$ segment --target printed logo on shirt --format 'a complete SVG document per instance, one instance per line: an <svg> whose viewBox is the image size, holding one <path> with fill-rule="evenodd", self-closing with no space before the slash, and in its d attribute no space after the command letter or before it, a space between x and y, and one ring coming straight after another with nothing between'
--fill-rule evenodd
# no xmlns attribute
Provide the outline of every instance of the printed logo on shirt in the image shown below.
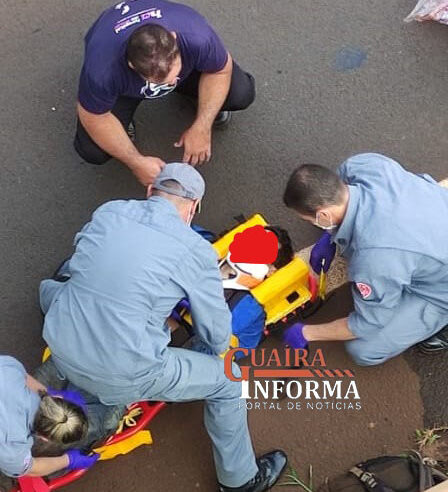
<svg viewBox="0 0 448 492"><path fill-rule="evenodd" d="M124 15L129 12L130 8L130 6L125 2L121 2L115 6L115 10L120 10L121 8L121 15Z"/></svg>
<svg viewBox="0 0 448 492"><path fill-rule="evenodd" d="M361 282L357 282L356 285L358 289L358 290L363 298L363 299L367 299L371 294L372 292L372 288L367 284Z"/></svg>
<svg viewBox="0 0 448 492"><path fill-rule="evenodd" d="M168 94L174 90L177 86L179 78L177 78L175 84L157 84L147 81L145 85L141 88L140 93L144 98L149 99L155 98L162 97Z"/></svg>
<svg viewBox="0 0 448 492"><path fill-rule="evenodd" d="M119 34L121 32L134 25L142 22L149 19L154 18L159 19L163 18L161 9L154 8L150 8L142 11L131 15L122 19L114 25L114 30L115 34ZM123 7L122 13L124 8L122 4L121 7ZM129 11L127 9L126 13Z"/></svg>

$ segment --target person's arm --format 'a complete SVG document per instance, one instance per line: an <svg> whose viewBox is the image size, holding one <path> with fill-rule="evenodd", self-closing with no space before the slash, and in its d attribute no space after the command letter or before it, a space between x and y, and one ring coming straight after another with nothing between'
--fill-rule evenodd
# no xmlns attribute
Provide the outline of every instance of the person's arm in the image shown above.
<svg viewBox="0 0 448 492"><path fill-rule="evenodd" d="M193 165L200 164L211 159L212 126L215 119L222 107L229 92L233 68L232 56L228 54L227 62L222 70L214 73L202 72L199 83L199 94L197 115L193 125L184 132L175 146L184 148L183 162L189 162Z"/></svg>
<svg viewBox="0 0 448 492"><path fill-rule="evenodd" d="M189 301L194 330L200 338L204 342L218 355L228 349L231 335L231 314L224 297L222 281L218 266L216 253L210 244L201 239L202 243L196 248L196 254L192 261L191 267L186 274L179 272L184 277L181 281Z"/></svg>
<svg viewBox="0 0 448 492"><path fill-rule="evenodd" d="M92 453L87 455L76 449L71 449L59 457L44 457L34 458L32 461L31 467L26 473L26 475L35 476L45 476L63 469L74 470L87 469L93 466L98 460L100 456L99 453Z"/></svg>
<svg viewBox="0 0 448 492"><path fill-rule="evenodd" d="M141 183L146 186L152 183L158 175L165 164L162 160L156 157L142 155L137 149L130 139L127 133L118 119L110 111L102 114L98 114L92 113L84 109L82 105L78 102L78 114L81 124L96 144L109 154L126 165L134 174Z"/></svg>
<svg viewBox="0 0 448 492"><path fill-rule="evenodd" d="M32 391L36 393L38 393L41 391L45 392L48 390L47 389L44 385L30 375L28 373L26 376L26 384L28 388Z"/></svg>
<svg viewBox="0 0 448 492"><path fill-rule="evenodd" d="M43 457L33 458L31 469L25 474L27 475L36 477L39 476L46 476L66 468L69 466L69 458L67 454L57 457Z"/></svg>
<svg viewBox="0 0 448 492"><path fill-rule="evenodd" d="M313 325L305 325L303 329L303 335L308 342L321 341L344 341L351 340L356 338L348 326L348 318L341 318L328 323Z"/></svg>
<svg viewBox="0 0 448 492"><path fill-rule="evenodd" d="M359 251L351 259L349 265L349 277L352 282L352 290L354 305L354 310L348 317L347 321L350 330L357 338L386 326L395 314L395 309L402 300L403 292L412 282L412 277L418 265L419 259L416 254L389 248L380 249L373 248L365 251Z"/></svg>
<svg viewBox="0 0 448 492"><path fill-rule="evenodd" d="M347 317L338 319L328 323L313 325L304 325L302 333L304 338L307 342L320 341L345 341L359 338L386 325L394 315L394 309L401 300L404 287L410 284L413 272L418 260L415 254L385 249L373 249L366 252L359 252L354 255L349 266L350 278L353 282L352 290L355 310Z"/></svg>

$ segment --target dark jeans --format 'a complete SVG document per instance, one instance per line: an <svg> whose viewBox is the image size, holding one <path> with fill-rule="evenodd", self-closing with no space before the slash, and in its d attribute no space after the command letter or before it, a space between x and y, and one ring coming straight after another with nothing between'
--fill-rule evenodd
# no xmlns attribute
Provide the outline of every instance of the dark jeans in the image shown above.
<svg viewBox="0 0 448 492"><path fill-rule="evenodd" d="M236 111L243 110L252 104L255 98L255 82L254 78L251 74L244 72L234 61L230 90L225 102L221 109L225 111ZM112 157L105 152L94 142L78 120L77 125L77 131L75 136L74 145L76 151L86 162L99 165L107 162ZM126 130L133 118L135 112L142 99L121 96L118 100L112 112L120 121ZM201 74L195 70L180 86L176 87L176 92L194 99L198 98L199 79Z"/></svg>
<svg viewBox="0 0 448 492"><path fill-rule="evenodd" d="M16 480L9 477L0 472L0 492L9 492L16 484Z"/></svg>

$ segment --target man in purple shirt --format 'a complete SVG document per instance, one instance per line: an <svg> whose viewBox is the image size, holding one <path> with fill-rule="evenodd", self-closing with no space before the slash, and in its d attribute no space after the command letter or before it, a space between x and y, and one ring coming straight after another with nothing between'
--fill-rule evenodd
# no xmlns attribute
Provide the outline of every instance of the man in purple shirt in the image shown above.
<svg viewBox="0 0 448 492"><path fill-rule="evenodd" d="M197 114L194 122L181 136L175 146L184 148L183 161L195 165L209 160L211 156L212 127L221 126L229 121L231 112L247 108L255 99L255 85L253 77L241 69L234 61L213 29L201 15L188 6L163 0L126 0L104 11L88 32L85 39L85 57L80 78L78 101L78 125L74 145L80 156L88 162L101 165L113 157L126 164L144 186L152 183L165 164L162 160L156 157L142 155L133 144L134 129L133 116L141 100L163 97L174 90L197 101Z"/></svg>

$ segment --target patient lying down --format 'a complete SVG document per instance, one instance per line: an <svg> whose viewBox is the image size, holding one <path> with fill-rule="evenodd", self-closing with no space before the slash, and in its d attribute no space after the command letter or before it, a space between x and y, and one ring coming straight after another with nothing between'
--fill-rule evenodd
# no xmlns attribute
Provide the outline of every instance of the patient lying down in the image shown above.
<svg viewBox="0 0 448 492"><path fill-rule="evenodd" d="M247 348L256 348L262 339L266 318L266 314L263 308L251 293L251 289L260 284L277 270L285 266L293 260L294 252L290 236L286 230L278 226L265 226L266 230L272 231L276 235L278 242L278 254L276 259L272 264L250 263L235 263L231 261L230 254L220 261L219 265L224 287L224 295L232 315L232 333L238 337L240 347ZM176 329L179 325L174 319L170 318L168 324L172 330Z"/></svg>

